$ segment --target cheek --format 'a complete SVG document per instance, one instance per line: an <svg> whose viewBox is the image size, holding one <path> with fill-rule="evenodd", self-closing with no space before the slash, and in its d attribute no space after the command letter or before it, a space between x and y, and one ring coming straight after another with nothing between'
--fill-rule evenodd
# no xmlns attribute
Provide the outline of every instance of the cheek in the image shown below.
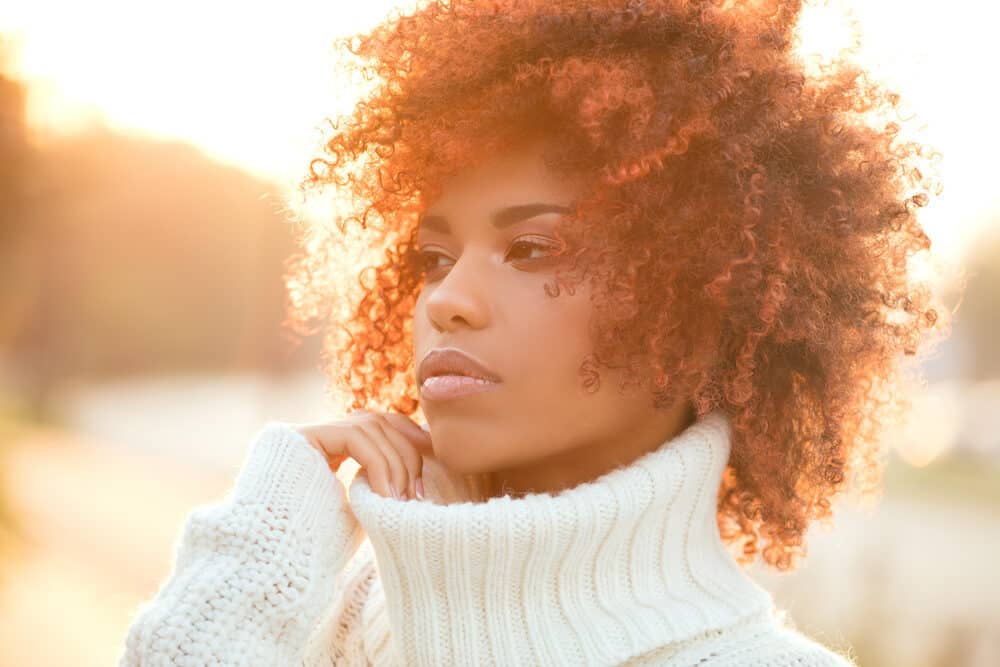
<svg viewBox="0 0 1000 667"><path fill-rule="evenodd" d="M558 390L564 392L581 383L580 366L592 349L589 330L591 308L588 296L577 291L572 297L564 293L555 298L545 297L537 302L524 305L517 314L516 333L512 338L520 343L513 351L518 357L518 366L524 369L524 375L531 378L534 387L541 391Z"/></svg>
<svg viewBox="0 0 1000 667"><path fill-rule="evenodd" d="M492 330L473 333L471 337L481 336L494 348L492 358L503 368L510 387L516 390L507 399L521 411L531 411L531 406L551 405L554 397L585 396L580 368L592 348L589 329L592 310L589 292L581 285L572 296L565 291L556 297L547 297L538 281L530 285L508 290L497 289L493 295L495 300L493 316L488 326ZM427 316L422 297L417 298L413 327L414 345L418 353L427 347L425 341L436 336Z"/></svg>

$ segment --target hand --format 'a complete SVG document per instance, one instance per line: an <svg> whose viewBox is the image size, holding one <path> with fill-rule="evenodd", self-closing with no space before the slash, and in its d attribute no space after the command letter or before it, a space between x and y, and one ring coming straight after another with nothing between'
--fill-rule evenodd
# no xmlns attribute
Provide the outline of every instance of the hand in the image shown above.
<svg viewBox="0 0 1000 667"><path fill-rule="evenodd" d="M429 434L403 413L375 413L363 410L357 410L341 420L324 423L297 424L293 426L315 448L328 459L330 467L334 472L347 457L353 458L366 473L374 491L385 497L404 498L423 498L422 472L424 455L433 453Z"/></svg>

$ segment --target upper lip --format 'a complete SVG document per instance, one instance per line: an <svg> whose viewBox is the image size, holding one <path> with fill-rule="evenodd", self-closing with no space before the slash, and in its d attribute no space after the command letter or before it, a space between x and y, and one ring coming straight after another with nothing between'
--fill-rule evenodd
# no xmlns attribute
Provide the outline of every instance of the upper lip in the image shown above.
<svg viewBox="0 0 1000 667"><path fill-rule="evenodd" d="M443 375L448 374L469 376L499 382L500 378L482 363L457 348L436 348L431 350L425 355L418 368L418 385L422 385L426 378L437 375Z"/></svg>

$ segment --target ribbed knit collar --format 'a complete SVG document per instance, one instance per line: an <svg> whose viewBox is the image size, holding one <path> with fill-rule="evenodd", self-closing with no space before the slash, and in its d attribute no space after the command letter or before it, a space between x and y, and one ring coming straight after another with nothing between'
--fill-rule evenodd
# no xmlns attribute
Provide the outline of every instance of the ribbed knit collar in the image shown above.
<svg viewBox="0 0 1000 667"><path fill-rule="evenodd" d="M354 477L349 490L352 509L371 541L386 599L394 651L409 665L552 664L616 664L651 650L771 612L772 596L747 575L721 541L716 520L717 494L729 455L731 431L725 414L718 408L630 464L554 495L544 493L441 505L426 501L398 501L374 493L363 475Z"/></svg>

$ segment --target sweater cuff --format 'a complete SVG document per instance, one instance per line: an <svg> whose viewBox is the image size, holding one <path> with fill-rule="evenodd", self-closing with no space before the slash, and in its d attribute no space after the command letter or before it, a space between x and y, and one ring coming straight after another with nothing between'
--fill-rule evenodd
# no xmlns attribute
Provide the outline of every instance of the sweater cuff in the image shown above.
<svg viewBox="0 0 1000 667"><path fill-rule="evenodd" d="M222 501L195 508L188 516L176 547L174 569L153 600L143 605L128 631L121 666L211 664L299 665L308 638L330 607L342 604L336 578L362 542L365 535L348 504L343 484L330 469L325 457L291 426L281 422L269 422L256 434L233 486Z"/></svg>
<svg viewBox="0 0 1000 667"><path fill-rule="evenodd" d="M255 436L230 493L232 499L241 504L259 504L288 521L289 527L304 530L307 534L319 528L348 527L354 532L361 529L350 508L344 485L330 468L326 457L313 447L304 436L291 425L280 421L267 421Z"/></svg>

